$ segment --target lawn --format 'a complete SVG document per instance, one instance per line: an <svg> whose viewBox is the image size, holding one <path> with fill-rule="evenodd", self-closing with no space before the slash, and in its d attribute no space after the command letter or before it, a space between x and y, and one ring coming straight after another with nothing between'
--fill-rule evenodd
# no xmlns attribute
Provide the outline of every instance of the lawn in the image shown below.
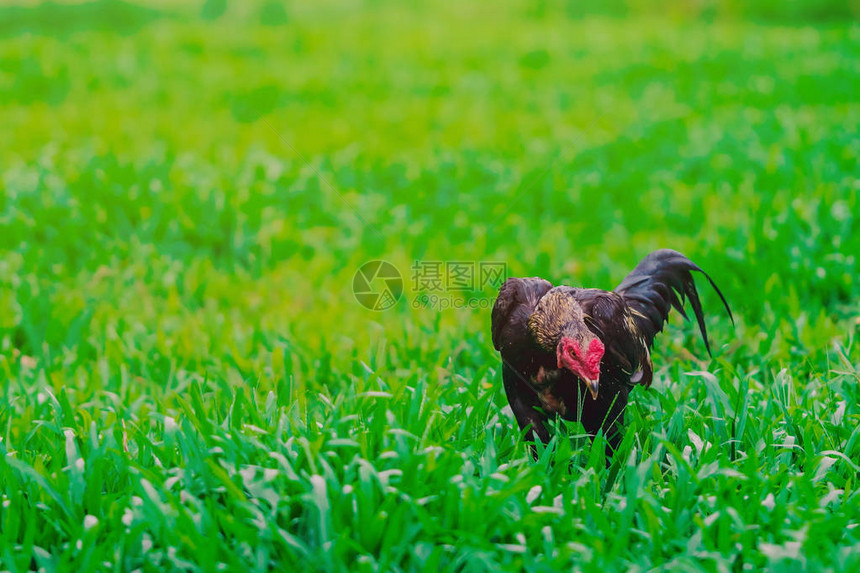
<svg viewBox="0 0 860 573"><path fill-rule="evenodd" d="M37 3L23 0L0 9L0 570L405 571L860 571L860 354L860 27L856 3L754 2L616 2L506 1L166 2ZM480 279L464 291L419 280L434 264L505 265L507 276L543 276L557 283L613 288L644 254L662 246L681 250L710 273L733 307L734 327L704 280L699 280L713 352L710 359L694 326L675 315L655 343L655 385L632 392L623 443L609 465L601 438L593 446L577 424L559 424L557 438L533 460L506 402L488 327L495 285ZM390 262L402 276L403 292L390 309L369 311L353 293L356 270L374 259Z"/></svg>

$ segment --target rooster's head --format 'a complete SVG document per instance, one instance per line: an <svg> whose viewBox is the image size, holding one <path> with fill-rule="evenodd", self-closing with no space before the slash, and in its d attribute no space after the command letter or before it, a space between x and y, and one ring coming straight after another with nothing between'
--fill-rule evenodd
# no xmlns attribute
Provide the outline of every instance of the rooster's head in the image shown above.
<svg viewBox="0 0 860 573"><path fill-rule="evenodd" d="M558 369L565 368L582 380L588 388L593 398L597 400L599 385L600 363L605 351L604 344L586 325L581 307L572 295L570 287L554 287L540 301L528 321L528 329L541 347L556 353Z"/></svg>

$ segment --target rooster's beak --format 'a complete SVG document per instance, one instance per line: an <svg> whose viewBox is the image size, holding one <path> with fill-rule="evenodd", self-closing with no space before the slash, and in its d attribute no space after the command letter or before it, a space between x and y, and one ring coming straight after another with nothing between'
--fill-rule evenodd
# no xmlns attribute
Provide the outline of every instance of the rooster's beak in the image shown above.
<svg viewBox="0 0 860 573"><path fill-rule="evenodd" d="M597 400L599 387L599 383L598 378L594 380L586 380L586 384L594 400Z"/></svg>

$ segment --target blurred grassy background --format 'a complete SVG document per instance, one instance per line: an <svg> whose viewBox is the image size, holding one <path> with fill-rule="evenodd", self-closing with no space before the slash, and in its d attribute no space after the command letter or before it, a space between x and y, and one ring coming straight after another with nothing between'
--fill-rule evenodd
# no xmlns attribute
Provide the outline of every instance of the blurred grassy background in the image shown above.
<svg viewBox="0 0 860 573"><path fill-rule="evenodd" d="M810 376L834 377L835 346L857 361L860 202L858 198L860 35L858 2L620 2L484 1L142 2L97 1L76 3L26 2L0 5L0 366L8 382L0 413L6 447L49 477L69 462L61 428L92 421L117 437L122 419L140 428L140 457L130 465L153 471L145 440L162 441L165 416L176 416L195 384L212 400L198 416L217 419L250 386L248 401L276 393L278 407L301 406L307 420L340 396L351 401L371 370L390 390L438 385L424 400L440 408L502 407L486 311L415 311L405 299L394 310L373 314L356 303L350 290L356 267L375 257L393 261L408 280L413 260L506 261L512 275L543 275L556 282L612 288L649 250L668 246L686 253L714 277L736 310L736 330L718 315L709 321L727 387L758 372L765 387L786 367L802 387ZM671 328L655 349L665 386L678 383L682 369L704 369L703 351L691 328ZM457 439L429 438L425 444L469 451L485 420L469 418ZM68 417L52 434L41 427L55 414L44 390L68 400ZM139 476L121 465L115 492L139 491ZM516 435L504 417L497 443L512 456ZM830 414L856 397L856 387L821 407ZM71 525L43 543L64 543L79 534ZM407 422L381 412L380 432ZM360 399L341 414L364 417ZM70 501L78 513L108 510ZM642 408L657 407L657 398L640 393ZM843 443L835 448L850 457L857 446ZM707 292L705 306L717 315L716 300ZM384 447L368 436L370 453Z"/></svg>
<svg viewBox="0 0 860 573"><path fill-rule="evenodd" d="M802 292L813 309L836 310L856 296L856 138L857 27L833 24L850 6L794 3L704 4L696 11L713 22L682 13L657 21L641 3L606 4L607 11L634 13L626 20L579 16L578 3L317 3L314 7L286 5L272 18L273 3L140 6L104 1L71 5L3 8L2 122L11 136L3 140L5 279L32 271L40 289L62 292L62 283L99 275L102 288L119 288L113 297L98 296L101 305L127 292L120 272L145 261L150 273L192 280L195 273L167 273L169 265L201 267L200 289L211 289L213 278L248 277L243 289L272 291L271 282L281 282L296 313L266 305L273 326L331 310L333 301L345 301L341 312L352 313L348 280L360 261L387 256L407 268L412 258L507 260L515 273L535 273L610 286L646 251L670 244L698 259L734 293L763 289L740 314L759 321L766 301L783 311ZM20 326L23 314L45 322L18 302L4 309L6 326ZM783 24L807 16L824 19L815 27ZM739 20L739 15L776 18L776 23ZM754 258L762 274L740 272ZM52 343L63 339L62 329L51 329ZM75 312L90 304L79 299Z"/></svg>

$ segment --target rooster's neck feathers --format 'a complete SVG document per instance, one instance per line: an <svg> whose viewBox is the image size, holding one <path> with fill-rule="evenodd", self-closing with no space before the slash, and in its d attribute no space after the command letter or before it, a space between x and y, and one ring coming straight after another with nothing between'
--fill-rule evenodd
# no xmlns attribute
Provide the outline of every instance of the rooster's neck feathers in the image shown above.
<svg viewBox="0 0 860 573"><path fill-rule="evenodd" d="M553 288L542 297L534 311L528 319L528 329L540 347L547 351L555 351L562 336L566 335L576 338L582 338L581 334L588 330L584 320L584 314L580 305L572 295L576 289L565 286L561 286Z"/></svg>

